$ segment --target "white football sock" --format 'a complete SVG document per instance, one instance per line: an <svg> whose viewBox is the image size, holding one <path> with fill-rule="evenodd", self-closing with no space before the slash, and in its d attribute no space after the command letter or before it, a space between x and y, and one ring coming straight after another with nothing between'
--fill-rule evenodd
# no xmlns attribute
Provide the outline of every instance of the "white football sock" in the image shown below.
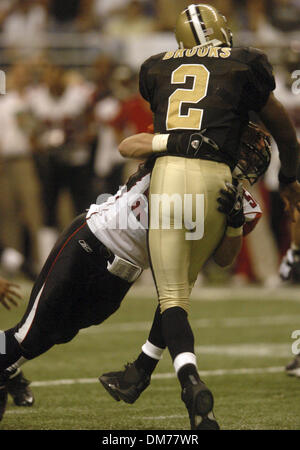
<svg viewBox="0 0 300 450"><path fill-rule="evenodd" d="M195 354L190 352L185 352L178 354L175 358L173 363L175 370L175 371L177 375L179 371L184 365L191 364L195 365L197 368L196 358Z"/></svg>
<svg viewBox="0 0 300 450"><path fill-rule="evenodd" d="M145 354L153 359L159 360L162 359L162 356L164 349L162 349L154 345L150 342L147 340L145 344L142 346L142 350Z"/></svg>

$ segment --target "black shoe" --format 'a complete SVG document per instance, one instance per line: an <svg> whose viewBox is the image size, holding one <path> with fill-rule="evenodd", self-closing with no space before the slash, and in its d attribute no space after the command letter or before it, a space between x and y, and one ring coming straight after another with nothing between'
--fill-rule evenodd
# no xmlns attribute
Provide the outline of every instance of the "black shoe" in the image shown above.
<svg viewBox="0 0 300 450"><path fill-rule="evenodd" d="M16 406L25 406L29 407L33 405L34 401L34 397L32 392L29 386L30 382L24 377L23 372L18 369L19 373L11 378L10 377L6 383L6 387L8 392L12 397Z"/></svg>
<svg viewBox="0 0 300 450"><path fill-rule="evenodd" d="M8 395L6 386L4 384L0 384L0 421L2 420L6 407L7 401L7 397Z"/></svg>
<svg viewBox="0 0 300 450"><path fill-rule="evenodd" d="M112 397L117 401L123 400L125 402L131 404L135 402L143 391L147 388L150 383L151 377L144 372L144 370L140 369L139 370L135 367L134 363L130 363L125 366L125 370L117 372L112 372L104 374L99 377L99 380Z"/></svg>
<svg viewBox="0 0 300 450"><path fill-rule="evenodd" d="M300 354L294 358L294 360L285 367L286 373L291 376L300 377Z"/></svg>
<svg viewBox="0 0 300 450"><path fill-rule="evenodd" d="M219 430L220 428L214 416L213 411L214 401L212 393L202 381L201 381L196 384L188 384L183 388L182 393L182 399L186 406L189 414L190 422L192 430Z"/></svg>

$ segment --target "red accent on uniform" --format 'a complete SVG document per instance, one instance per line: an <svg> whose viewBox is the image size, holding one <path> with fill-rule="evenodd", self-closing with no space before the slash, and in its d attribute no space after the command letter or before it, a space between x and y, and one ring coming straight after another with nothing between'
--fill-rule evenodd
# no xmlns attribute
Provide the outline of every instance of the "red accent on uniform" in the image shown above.
<svg viewBox="0 0 300 450"><path fill-rule="evenodd" d="M250 221L251 222L246 222L243 227L243 234L244 238L246 236L254 229L262 215L261 213L257 213L256 218Z"/></svg>
<svg viewBox="0 0 300 450"><path fill-rule="evenodd" d="M235 272L234 270L235 275L240 275L245 276L246 279L250 281L254 281L255 279L251 266L251 262L249 253L248 249L247 240L243 239L242 243L242 247L240 252L237 258L235 266Z"/></svg>

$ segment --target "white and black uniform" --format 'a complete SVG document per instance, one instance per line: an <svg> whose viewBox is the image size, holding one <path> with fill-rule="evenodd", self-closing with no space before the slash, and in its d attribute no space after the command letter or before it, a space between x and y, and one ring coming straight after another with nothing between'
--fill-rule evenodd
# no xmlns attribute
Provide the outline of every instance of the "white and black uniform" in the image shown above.
<svg viewBox="0 0 300 450"><path fill-rule="evenodd" d="M139 274L143 268L147 267L146 226L139 229L141 215L136 204L131 204L134 198L142 200L149 184L149 170L142 167L116 195L100 205L92 205L88 212L77 217L66 230L62 233L48 257L33 287L27 309L22 319L16 326L5 332L8 351L6 355L0 355L0 371L11 365L21 356L32 359L45 352L55 344L65 343L73 339L80 329L101 323L118 309L123 299L133 283L132 269L139 269L135 274ZM118 269L112 273L107 268L114 269L116 255L128 261L130 271L128 281L113 273L121 274ZM118 210L123 212L118 217L126 216L131 225L128 229L110 229L112 217ZM130 198L128 209L124 201L126 191ZM109 226L103 227L105 217ZM127 276L126 268L121 264L122 269ZM114 208L117 204L119 209Z"/></svg>
<svg viewBox="0 0 300 450"><path fill-rule="evenodd" d="M136 175L132 177L126 185L122 186L118 192L104 203L91 205L87 215L87 222L90 229L99 240L116 255L129 261L144 269L149 267L146 232L148 225L148 206L147 202L150 179L150 172L141 168Z"/></svg>
<svg viewBox="0 0 300 450"><path fill-rule="evenodd" d="M6 355L0 355L0 372L23 356L29 360L45 352L55 344L64 343L73 339L80 329L101 323L118 309L123 299L133 283L111 273L108 269L118 257L128 261L131 266L145 268L149 266L147 248L147 196L151 172L142 165L139 171L129 179L128 183L119 190L117 194L101 204L92 204L87 213L80 214L61 235L54 247L33 287L27 309L21 321L16 326L5 332L8 351ZM261 214L261 210L250 194L244 195L244 211L249 224L255 224ZM128 226L125 230L123 220L127 220ZM122 226L114 226L116 223Z"/></svg>
<svg viewBox="0 0 300 450"><path fill-rule="evenodd" d="M99 204L94 204L90 206L86 217L88 225L93 234L114 254L131 262L144 269L149 267L146 230L148 226L148 199L150 180L150 171L141 166L140 170L132 176L126 185L122 186L118 192L113 196L109 197L106 202ZM262 214L261 208L249 192L244 189L243 206L245 218L244 232L244 236L251 232L256 225Z"/></svg>

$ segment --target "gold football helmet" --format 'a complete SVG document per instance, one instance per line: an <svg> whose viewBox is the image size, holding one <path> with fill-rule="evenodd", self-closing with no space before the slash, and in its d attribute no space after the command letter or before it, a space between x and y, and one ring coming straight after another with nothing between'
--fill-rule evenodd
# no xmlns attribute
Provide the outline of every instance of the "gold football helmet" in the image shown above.
<svg viewBox="0 0 300 450"><path fill-rule="evenodd" d="M228 27L226 18L213 7L206 4L190 4L179 16L176 23L175 33L179 48L192 48L196 46L208 45L211 46L221 46L232 47L232 33Z"/></svg>

